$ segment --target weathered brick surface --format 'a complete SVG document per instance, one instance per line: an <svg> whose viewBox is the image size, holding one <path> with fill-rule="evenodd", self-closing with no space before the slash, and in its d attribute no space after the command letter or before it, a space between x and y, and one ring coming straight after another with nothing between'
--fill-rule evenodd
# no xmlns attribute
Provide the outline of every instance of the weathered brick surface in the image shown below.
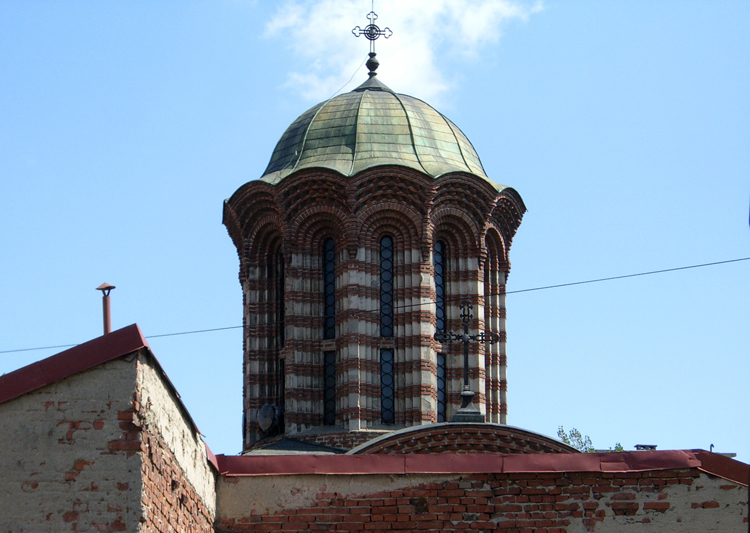
<svg viewBox="0 0 750 533"><path fill-rule="evenodd" d="M211 532L215 512L214 474L207 461L205 446L160 373L158 366L150 355L143 350L57 381L0 405L0 450L0 532L125 531L169 532L174 531Z"/></svg>
<svg viewBox="0 0 750 533"><path fill-rule="evenodd" d="M412 474L405 476L362 475L352 476L321 475L258 477L223 477L218 484L219 503L216 531L228 533L255 531L361 531L384 530L409 531L503 531L511 533L613 532L627 530L662 532L745 532L746 488L704 474L697 469L674 470L619 473L540 473L443 475Z"/></svg>
<svg viewBox="0 0 750 533"><path fill-rule="evenodd" d="M575 449L550 438L518 428L493 424L462 424L444 424L413 428L379 438L379 440L364 444L351 452L358 454L470 453L532 454L537 453L578 453Z"/></svg>
<svg viewBox="0 0 750 533"><path fill-rule="evenodd" d="M136 364L131 356L112 361L41 388L0 405L0 450L0 531L24 532L101 531L136 531L140 522L140 441L138 433L129 426L126 413L131 410L136 388Z"/></svg>
<svg viewBox="0 0 750 533"><path fill-rule="evenodd" d="M160 369L151 358L141 358L138 365L138 386L132 414L141 434L141 444L142 462L141 466L143 511L141 531L151 533L183 532L212 533L215 514L215 475L207 459L206 448L171 389L164 386Z"/></svg>
<svg viewBox="0 0 750 533"><path fill-rule="evenodd" d="M332 431L318 431L307 433L281 435L261 441L255 446L251 446L248 450L261 449L270 445L283 438L325 446L343 451L348 451L371 440L390 433L390 431L347 431L332 428Z"/></svg>

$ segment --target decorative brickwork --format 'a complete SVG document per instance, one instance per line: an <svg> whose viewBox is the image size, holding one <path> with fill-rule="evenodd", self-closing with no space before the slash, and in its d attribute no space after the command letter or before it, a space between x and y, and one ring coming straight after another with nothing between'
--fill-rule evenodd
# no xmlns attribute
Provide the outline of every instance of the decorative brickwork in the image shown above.
<svg viewBox="0 0 750 533"><path fill-rule="evenodd" d="M394 350L395 427L408 427L437 421L437 352L446 353L446 417L449 421L460 404L462 370L459 347L442 346L432 338L435 328L435 292L432 248L438 239L445 243L447 261L445 278L447 327L456 329L460 324L458 307L462 298L472 299L477 317L472 329L490 327L501 334L501 341L486 350L484 345L472 346L470 375L476 401L490 422L505 423L506 358L505 345L505 284L510 267L508 251L525 209L519 195L510 188L495 189L486 179L463 173L450 173L434 178L403 166L380 166L347 178L327 169L305 169L292 174L275 185L256 180L241 187L225 205L224 222L238 250L245 311L244 320L245 379L244 384L245 450L263 436L257 424L257 412L265 402L285 405L284 432L289 435L324 425L324 352L336 352L336 425L344 430L387 429L381 422L381 350ZM394 240L394 337L380 336L380 242L386 234ZM324 340L323 242L333 238L336 252L336 338ZM280 250L285 264L283 281L267 267ZM279 309L278 284L283 282L284 310ZM277 330L283 315L283 336ZM284 368L283 379L277 369Z"/></svg>
<svg viewBox="0 0 750 533"><path fill-rule="evenodd" d="M467 453L537 454L542 453L579 453L578 451L556 440L518 428L494 424L478 424L448 423L408 429L390 434L368 442L352 450L351 454L402 454Z"/></svg>
<svg viewBox="0 0 750 533"><path fill-rule="evenodd" d="M391 433L390 431L369 431L365 430L361 431L347 431L342 429L338 429L327 431L325 429L321 431L316 430L298 434L280 435L259 441L252 446L247 451L260 450L266 448L272 448L274 444L283 439L302 442L329 447L342 452L346 452L367 442Z"/></svg>

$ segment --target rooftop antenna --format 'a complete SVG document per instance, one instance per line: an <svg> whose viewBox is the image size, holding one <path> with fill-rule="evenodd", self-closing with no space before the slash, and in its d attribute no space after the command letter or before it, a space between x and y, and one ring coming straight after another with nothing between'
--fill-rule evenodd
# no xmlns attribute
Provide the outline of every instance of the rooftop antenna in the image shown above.
<svg viewBox="0 0 750 533"><path fill-rule="evenodd" d="M376 59L375 46L375 42L381 35L387 39L394 33L387 27L380 29L375 23L378 17L374 10L374 0L372 0L371 7L371 11L367 16L370 22L364 29L357 26L351 32L357 37L363 34L370 43L370 47L369 58L366 64L369 71L368 76L372 78L377 75L376 71L380 62Z"/></svg>
<svg viewBox="0 0 750 533"><path fill-rule="evenodd" d="M110 299L109 295L112 289L115 289L116 287L108 283L104 283L95 289L102 291L103 301L103 323L104 335L110 334L111 330L111 316Z"/></svg>

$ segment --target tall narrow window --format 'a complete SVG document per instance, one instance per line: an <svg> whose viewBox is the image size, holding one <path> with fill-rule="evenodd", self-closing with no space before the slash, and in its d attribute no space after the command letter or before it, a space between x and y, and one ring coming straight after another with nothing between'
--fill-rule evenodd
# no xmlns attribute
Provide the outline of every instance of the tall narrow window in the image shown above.
<svg viewBox="0 0 750 533"><path fill-rule="evenodd" d="M335 313L336 309L335 294L335 270L336 266L335 245L333 238L329 238L325 240L323 248L323 272L324 294L324 339L335 339Z"/></svg>
<svg viewBox="0 0 750 533"><path fill-rule="evenodd" d="M278 367L278 371L279 375L278 378L278 394L279 400L277 405L282 408L282 413L284 408L285 388L285 363L284 359L279 359ZM283 424L281 426L283 429Z"/></svg>
<svg viewBox="0 0 750 533"><path fill-rule="evenodd" d="M381 419L383 423L389 424L394 423L395 419L394 392L394 350L390 349L383 349L381 353Z"/></svg>
<svg viewBox="0 0 750 533"><path fill-rule="evenodd" d="M393 241L391 237L386 236L381 239L380 262L381 262L380 291L380 329L381 337L393 337L393 269Z"/></svg>
<svg viewBox="0 0 750 533"><path fill-rule="evenodd" d="M324 309L323 338L327 340L335 338L336 306L335 290L336 286L335 273L336 264L335 243L331 237L323 242L323 289ZM336 351L325 351L323 355L323 425L335 425L336 413Z"/></svg>
<svg viewBox="0 0 750 533"><path fill-rule="evenodd" d="M326 351L324 354L324 425L335 425L336 409L336 351Z"/></svg>
<svg viewBox="0 0 750 533"><path fill-rule="evenodd" d="M445 244L441 241L436 241L433 254L434 270L434 278L436 293L436 329L439 331L445 330L446 325L445 318Z"/></svg>
<svg viewBox="0 0 750 533"><path fill-rule="evenodd" d="M392 237L385 236L381 239L380 252L380 331L381 337L393 337L394 329L394 311L393 307L394 297L394 247ZM395 423L394 384L394 349L381 349L380 356L381 400L381 421L387 424Z"/></svg>
<svg viewBox="0 0 750 533"><path fill-rule="evenodd" d="M268 291L269 312L268 316L270 325L269 331L273 337L271 345L277 347L284 347L285 326L284 293L284 259L281 251L273 253L269 253L267 259L267 275L269 280Z"/></svg>
<svg viewBox="0 0 750 533"><path fill-rule="evenodd" d="M267 365L268 401L282 408L284 407L284 382L285 378L283 361L281 353L285 340L285 315L284 302L285 298L284 287L285 280L284 275L284 258L279 245L274 251L270 251L267 256L266 267L268 281L267 288L267 343L268 353Z"/></svg>
<svg viewBox="0 0 750 533"><path fill-rule="evenodd" d="M446 300L445 281L445 270L446 248L443 241L436 241L433 252L434 274L434 278L436 293L436 331L444 331L446 327L445 298ZM440 422L445 422L446 416L446 353L437 353L437 421Z"/></svg>
<svg viewBox="0 0 750 533"><path fill-rule="evenodd" d="M446 422L446 353L437 353L437 422Z"/></svg>

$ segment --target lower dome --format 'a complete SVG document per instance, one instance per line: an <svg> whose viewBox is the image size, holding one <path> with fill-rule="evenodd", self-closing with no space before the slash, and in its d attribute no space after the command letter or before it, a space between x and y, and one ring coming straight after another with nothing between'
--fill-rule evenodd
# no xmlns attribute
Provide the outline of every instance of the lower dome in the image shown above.
<svg viewBox="0 0 750 533"><path fill-rule="evenodd" d="M261 179L272 184L277 183L293 172L307 168L328 168L349 177L369 168L385 165L396 165L408 167L436 178L449 172L466 172L490 181L483 168L479 157L468 139L455 124L426 103L414 97L394 93L384 85L365 82L359 88L321 103L308 110L292 123L277 144L268 166Z"/></svg>

